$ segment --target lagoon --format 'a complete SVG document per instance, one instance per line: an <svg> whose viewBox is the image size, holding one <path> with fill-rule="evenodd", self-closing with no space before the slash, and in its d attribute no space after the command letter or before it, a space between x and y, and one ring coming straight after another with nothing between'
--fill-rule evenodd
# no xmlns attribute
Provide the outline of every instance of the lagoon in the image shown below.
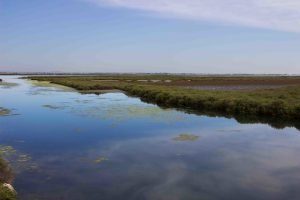
<svg viewBox="0 0 300 200"><path fill-rule="evenodd" d="M83 94L66 87L22 79L17 76L1 76L0 78L11 85L0 86L0 107L10 110L9 114L0 117L0 146L11 147L14 151L5 152L2 156L9 161L16 174L13 184L21 200L41 199L45 200L62 199L83 200L81 199L97 200L101 199L110 200L126 199L135 200L194 200L205 199L212 200L227 199L234 200L273 199L298 199L300 195L298 188L300 181L300 131L293 127L276 129L266 124L240 124L236 120L219 117L210 117L187 113L171 109L164 109L119 92L102 94Z"/></svg>

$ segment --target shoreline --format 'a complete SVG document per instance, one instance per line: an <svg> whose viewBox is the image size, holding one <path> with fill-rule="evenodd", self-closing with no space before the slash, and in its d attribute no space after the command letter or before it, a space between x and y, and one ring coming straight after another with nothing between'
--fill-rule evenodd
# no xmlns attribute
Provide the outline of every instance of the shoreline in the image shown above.
<svg viewBox="0 0 300 200"><path fill-rule="evenodd" d="M7 162L7 161L0 157L0 199L11 200L16 200L17 198L17 193L11 183L13 178L13 174L12 170Z"/></svg>
<svg viewBox="0 0 300 200"><path fill-rule="evenodd" d="M100 94L110 92L122 92L132 96L138 97L143 101L156 104L163 107L179 109L211 116L216 116L234 118L241 121L257 122L262 121L267 122L273 126L278 127L293 126L300 128L299 120L300 118L300 78L284 78L280 77L267 79L254 77L240 78L224 78L216 77L194 78L194 79L183 77L172 77L168 76L160 77L149 77L148 83L142 83L137 81L146 77L131 77L126 76L108 77L78 77L74 76L62 77L31 77L26 78L39 81L47 81L76 89L81 93L93 93ZM256 82L268 83L269 82L282 83L287 84L283 87L270 89L246 90L236 90L232 91L222 90L198 90L182 87L181 85L190 85L192 81L192 84L214 83L219 82L226 86L233 82L238 85L239 83ZM172 80L171 84L164 81L156 82L150 82L155 79L158 80ZM108 81L93 81L107 79ZM293 86L289 86L289 82L293 83ZM118 81L110 81L109 80L120 80ZM272 123L276 120L276 124ZM132 81L129 82L129 77Z"/></svg>

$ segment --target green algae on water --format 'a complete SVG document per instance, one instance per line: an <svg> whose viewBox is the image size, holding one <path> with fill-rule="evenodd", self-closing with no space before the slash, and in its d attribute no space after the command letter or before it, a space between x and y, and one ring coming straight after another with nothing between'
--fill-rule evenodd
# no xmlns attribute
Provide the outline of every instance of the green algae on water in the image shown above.
<svg viewBox="0 0 300 200"><path fill-rule="evenodd" d="M42 81L48 81L58 84L71 87L80 91L102 90L113 89L121 90L125 92L129 95L136 96L149 103L155 103L161 106L186 110L188 112L210 116L216 116L233 117L243 123L255 123L260 122L267 123L274 127L282 127L294 126L298 127L300 114L300 106L299 102L300 90L300 77L264 76L225 76L207 76L167 75L127 75L109 76L105 75L89 76L63 76L55 77L51 76L45 77L29 77L32 79ZM269 83L272 86L285 86L280 88L249 90L232 90L228 91L220 90L201 90L193 88L198 87L217 85L223 87L239 86L258 84L264 86ZM100 82L94 80L108 80L106 79L121 80L116 83L105 81ZM171 80L172 84L165 84L163 80ZM147 80L147 84L138 82L138 80ZM161 83L154 83L150 80L161 80ZM131 84L125 80L134 80Z"/></svg>
<svg viewBox="0 0 300 200"><path fill-rule="evenodd" d="M43 107L55 110L62 109L64 109L66 107L64 106L50 105L43 105Z"/></svg>
<svg viewBox="0 0 300 200"><path fill-rule="evenodd" d="M8 89L14 87L19 85L16 83L2 82L0 82L0 88L3 88Z"/></svg>
<svg viewBox="0 0 300 200"><path fill-rule="evenodd" d="M99 164L109 159L105 158L107 157L101 156L99 157L95 160L95 163Z"/></svg>
<svg viewBox="0 0 300 200"><path fill-rule="evenodd" d="M36 170L38 169L38 165L34 162L32 161L32 157L29 155L22 152L20 152L16 150L11 146L4 145L0 145L0 156L5 158L10 164L13 168L16 173L22 172L22 171L26 170L33 171L31 170Z"/></svg>
<svg viewBox="0 0 300 200"><path fill-rule="evenodd" d="M181 134L179 135L173 139L176 141L195 141L199 139L199 136L194 135L190 134Z"/></svg>
<svg viewBox="0 0 300 200"><path fill-rule="evenodd" d="M17 151L11 146L0 145L0 155L3 155L11 153L15 153Z"/></svg>
<svg viewBox="0 0 300 200"><path fill-rule="evenodd" d="M155 120L167 123L175 122L183 119L181 119L173 115L173 112L170 110L167 111L155 106L141 106L136 104L130 105L115 103L110 103L108 107L94 106L82 106L84 107L79 106L69 107L72 113L85 117L89 117L96 118L102 120L113 120L115 125L121 122L128 121L132 119L149 118L155 119Z"/></svg>
<svg viewBox="0 0 300 200"><path fill-rule="evenodd" d="M73 130L77 133L81 133L82 131L82 129L80 128L76 128Z"/></svg>
<svg viewBox="0 0 300 200"><path fill-rule="evenodd" d="M7 109L0 107L0 116L9 116L11 113L12 112L8 109Z"/></svg>
<svg viewBox="0 0 300 200"><path fill-rule="evenodd" d="M26 154L20 154L18 157L17 161L20 162L27 162L31 160L32 159L31 156L30 156Z"/></svg>

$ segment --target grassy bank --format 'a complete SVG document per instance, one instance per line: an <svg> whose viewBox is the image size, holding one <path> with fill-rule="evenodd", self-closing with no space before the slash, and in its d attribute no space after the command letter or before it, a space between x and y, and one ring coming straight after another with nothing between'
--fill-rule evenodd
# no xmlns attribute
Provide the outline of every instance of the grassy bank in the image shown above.
<svg viewBox="0 0 300 200"><path fill-rule="evenodd" d="M234 117L242 121L255 121L259 120L285 122L290 125L299 126L298 122L300 119L300 77L204 77L182 76L121 76L103 76L69 77L32 77L31 79L42 81L46 81L71 87L83 91L87 91L91 90L96 91L117 89L124 91L130 95L137 96L145 101L155 103L161 106L178 108L209 115L218 116ZM226 90L216 90L194 89L199 86L221 86L230 89ZM253 90L230 90L231 87L243 85L255 86ZM262 86L270 86L270 89L256 89Z"/></svg>

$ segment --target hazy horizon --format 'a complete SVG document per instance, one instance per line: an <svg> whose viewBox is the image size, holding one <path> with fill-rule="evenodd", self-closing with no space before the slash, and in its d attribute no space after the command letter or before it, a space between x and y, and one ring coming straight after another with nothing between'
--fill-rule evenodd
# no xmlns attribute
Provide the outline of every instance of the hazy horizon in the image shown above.
<svg viewBox="0 0 300 200"><path fill-rule="evenodd" d="M17 0L15 1L0 1L0 72L27 72L98 73L171 73L224 74L300 74L300 3L295 0L260 0L240 1L230 0L226 3L220 0L189 0L185 1L173 0L155 0L151 1L141 0L59 0L45 1L31 0L25 1Z"/></svg>
<svg viewBox="0 0 300 200"><path fill-rule="evenodd" d="M179 75L194 76L192 75L199 76L300 76L300 73L285 73L287 74L281 73L184 73L160 72L95 72L70 72L52 71L46 72L40 71L18 71L20 72L14 71L0 71L0 75L36 75L65 75L63 74L70 75L99 75L111 75L109 74L115 75L119 75L117 74L123 75L127 75L125 74L132 75Z"/></svg>

